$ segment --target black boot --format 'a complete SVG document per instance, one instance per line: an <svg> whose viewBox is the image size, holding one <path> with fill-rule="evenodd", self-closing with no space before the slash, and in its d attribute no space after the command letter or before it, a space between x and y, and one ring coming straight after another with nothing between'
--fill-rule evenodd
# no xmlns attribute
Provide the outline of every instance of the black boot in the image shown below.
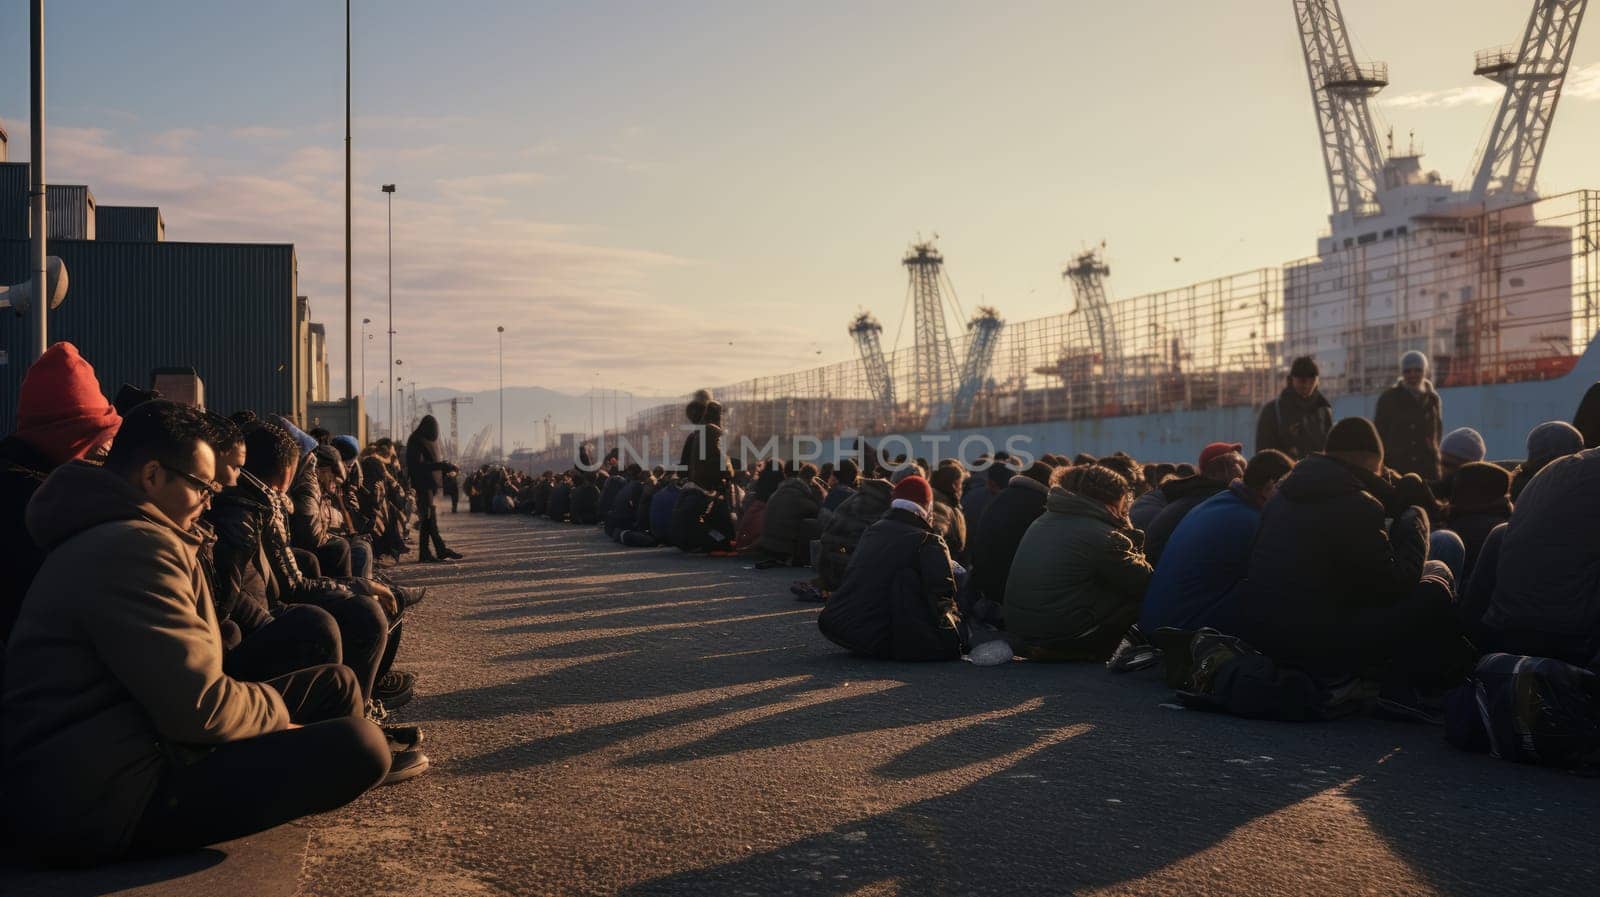
<svg viewBox="0 0 1600 897"><path fill-rule="evenodd" d="M420 522L419 531L419 554L418 559L419 563L433 563L442 560L434 555L429 538L432 521L426 519Z"/></svg>
<svg viewBox="0 0 1600 897"><path fill-rule="evenodd" d="M436 523L431 528L430 535L434 545L436 555L442 560L462 559L462 555L448 548L443 541Z"/></svg>

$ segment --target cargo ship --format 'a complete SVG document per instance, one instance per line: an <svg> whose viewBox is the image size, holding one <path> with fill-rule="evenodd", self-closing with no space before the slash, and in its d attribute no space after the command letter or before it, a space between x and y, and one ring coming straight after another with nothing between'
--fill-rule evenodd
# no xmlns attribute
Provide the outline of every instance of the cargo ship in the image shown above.
<svg viewBox="0 0 1600 897"><path fill-rule="evenodd" d="M1414 348L1428 354L1448 427L1471 425L1483 434L1492 458L1520 458L1528 429L1548 419L1570 420L1581 396L1600 374L1600 190L1539 196L1535 181L1588 0L1536 0L1520 44L1477 53L1474 71L1505 89L1469 183L1458 186L1423 168L1420 153L1380 140L1368 102L1389 83L1386 65L1356 60L1337 0L1293 0L1333 209L1314 256L1133 298L1108 299L1109 270L1099 250L1081 253L1062 272L1075 302L1067 314L1008 323L995 308L980 309L954 333L946 321L954 300L939 246L915 242L905 254L913 345L885 353L878 321L865 312L847 325L859 355L852 361L714 387L735 457L744 445L782 455L830 456L856 439L905 441L907 455L972 457L1019 440L1039 452L1128 452L1143 460L1186 460L1214 439L1253 443L1257 413L1283 388L1290 359L1307 354L1317 361L1335 416L1372 415L1378 394L1397 380L1399 356ZM651 408L598 440L656 447L681 443L682 405Z"/></svg>

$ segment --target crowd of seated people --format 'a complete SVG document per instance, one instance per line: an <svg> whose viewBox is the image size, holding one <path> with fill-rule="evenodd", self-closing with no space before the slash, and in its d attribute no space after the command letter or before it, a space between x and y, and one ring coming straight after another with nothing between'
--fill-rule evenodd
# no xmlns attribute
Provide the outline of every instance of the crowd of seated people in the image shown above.
<svg viewBox="0 0 1600 897"><path fill-rule="evenodd" d="M127 385L108 403L91 365L69 342L57 342L30 367L20 389L16 429L0 443L0 521L7 547L0 568L0 780L7 836L40 859L78 864L218 843L347 804L375 785L404 781L428 770L422 730L389 717L413 697L417 677L395 667L407 609L423 599L424 589L400 587L380 569L406 550L411 515L432 498L416 482L429 471L404 462L406 451L387 438L366 445L264 412L239 411L227 417ZM448 469L431 446L432 471ZM419 431L404 449L430 440Z"/></svg>
<svg viewBox="0 0 1600 897"><path fill-rule="evenodd" d="M849 456L825 465L768 459L739 469L724 456L720 406L702 391L685 408L689 430L678 465L652 469L612 456L599 465L533 477L505 472L526 511L575 524L596 524L620 544L749 558L756 567L810 568L791 588L800 599L822 602L821 633L854 654L905 660L955 659L980 643L1002 639L1012 655L1036 661L1095 661L1121 673L1164 664L1170 681L1194 683L1199 654L1223 640L1271 674L1274 689L1298 688L1299 718L1338 715L1353 708L1437 723L1447 697L1491 651L1536 655L1591 669L1600 660L1600 450L1600 410L1579 411L1578 425L1549 421L1529 432L1524 462L1491 462L1480 434L1466 426L1443 432L1443 403L1428 378L1427 357L1411 351L1379 405L1380 426L1360 416L1334 420L1311 358L1295 359L1282 394L1262 408L1253 452L1237 441L1212 442L1192 460L1142 463L1127 455L983 456L971 463L886 456L863 443Z"/></svg>

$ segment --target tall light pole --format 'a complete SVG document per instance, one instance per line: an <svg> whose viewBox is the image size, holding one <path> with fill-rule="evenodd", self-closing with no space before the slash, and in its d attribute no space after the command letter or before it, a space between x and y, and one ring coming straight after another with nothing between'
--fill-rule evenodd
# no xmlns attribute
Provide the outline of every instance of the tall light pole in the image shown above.
<svg viewBox="0 0 1600 897"><path fill-rule="evenodd" d="M504 441L503 362L503 336L505 327L497 325L499 384L499 444L498 455L500 460L505 460Z"/></svg>
<svg viewBox="0 0 1600 897"><path fill-rule="evenodd" d="M392 287L392 198L395 191L395 184L384 184L381 191L386 194L388 208L388 344L390 385L389 394L390 437L395 438L394 372L394 341Z"/></svg>
<svg viewBox="0 0 1600 897"><path fill-rule="evenodd" d="M30 180L32 280L32 293L36 316L33 329L32 359L40 358L48 346L48 281L46 235L46 203L44 136L45 123L44 100L44 0L33 0L30 4L30 55L31 75L30 98Z"/></svg>
<svg viewBox="0 0 1600 897"><path fill-rule="evenodd" d="M404 377L396 373L391 382L393 390L400 390L400 407L404 408L404 393L401 384ZM391 430L394 438L399 438L399 421L397 417L391 417ZM395 359L392 364L397 368L403 365L403 360ZM391 416L395 413L393 402L393 393L391 390Z"/></svg>
<svg viewBox="0 0 1600 897"><path fill-rule="evenodd" d="M353 338L352 259L351 126L351 35L350 0L346 0L345 164L345 368L346 402L350 404L353 394L354 379L353 374L354 353Z"/></svg>
<svg viewBox="0 0 1600 897"><path fill-rule="evenodd" d="M366 325L371 324L371 319L365 317L362 319L361 340L361 394L364 399L366 394L365 387L365 345L369 338L370 338L366 332Z"/></svg>

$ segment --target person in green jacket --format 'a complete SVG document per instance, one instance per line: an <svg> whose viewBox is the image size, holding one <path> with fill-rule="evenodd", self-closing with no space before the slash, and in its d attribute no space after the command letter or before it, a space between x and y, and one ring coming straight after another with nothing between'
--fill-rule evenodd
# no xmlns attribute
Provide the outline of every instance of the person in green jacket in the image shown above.
<svg viewBox="0 0 1600 897"><path fill-rule="evenodd" d="M1142 552L1143 535L1127 521L1131 490L1124 476L1099 464L1059 471L1046 499L1045 511L1026 531L1010 570L1005 595L1006 627L1020 655L1036 660L1065 661L1105 661L1110 657L1127 631L1138 619L1144 592L1153 571Z"/></svg>

